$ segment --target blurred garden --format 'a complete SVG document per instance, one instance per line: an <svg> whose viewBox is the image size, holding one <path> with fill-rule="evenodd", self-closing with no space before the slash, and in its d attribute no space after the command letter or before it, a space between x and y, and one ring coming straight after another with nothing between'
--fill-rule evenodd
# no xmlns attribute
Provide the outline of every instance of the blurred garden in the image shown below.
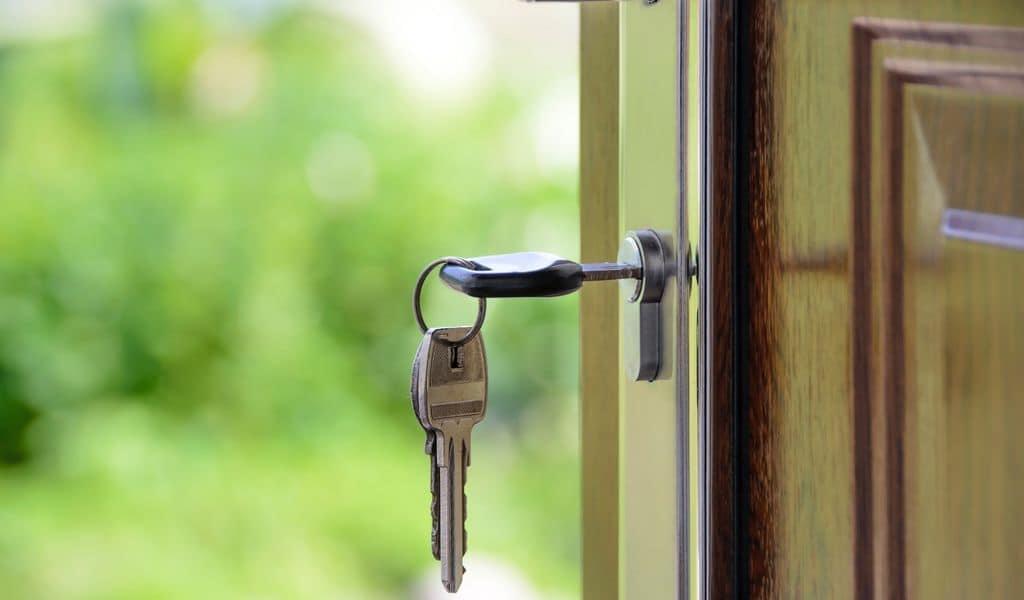
<svg viewBox="0 0 1024 600"><path fill-rule="evenodd" d="M577 257L575 9L501 0L207 0L0 0L0 597L16 599L257 598L433 598L440 589L438 567L430 555L428 461L408 397L410 363L420 338L409 301L419 268L437 256L489 254L531 249ZM576 298L494 301L484 330L491 371L488 419L474 430L464 597L499 597L474 578L474 563L520 575L539 598L578 596L579 515ZM453 325L471 323L475 305L433 280L424 294L428 322Z"/></svg>

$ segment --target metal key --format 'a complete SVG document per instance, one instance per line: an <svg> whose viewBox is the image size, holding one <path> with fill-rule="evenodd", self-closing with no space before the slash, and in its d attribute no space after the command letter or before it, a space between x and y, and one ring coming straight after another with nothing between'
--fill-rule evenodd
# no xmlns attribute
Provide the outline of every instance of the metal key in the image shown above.
<svg viewBox="0 0 1024 600"><path fill-rule="evenodd" d="M440 479L435 449L436 445L436 432L429 426L424 413L421 409L419 386L420 375L425 369L422 364L426 357L426 350L431 343L432 335L429 331L423 338L418 348L413 362L410 394L414 413L426 435L424 451L430 458L430 474L429 478L431 494L430 514L432 523L430 540L432 554L436 560L440 560L440 498Z"/></svg>
<svg viewBox="0 0 1024 600"><path fill-rule="evenodd" d="M427 331L423 356L417 361L419 365L415 397L419 404L417 414L425 418L424 424L435 431L435 452L440 483L440 554L442 581L447 591L454 593L460 586L464 570L462 562L466 544L465 523L465 479L470 460L470 439L472 427L485 417L487 396L487 368L482 336L478 335L462 346L453 346L448 341L463 338L470 328L435 328Z"/></svg>

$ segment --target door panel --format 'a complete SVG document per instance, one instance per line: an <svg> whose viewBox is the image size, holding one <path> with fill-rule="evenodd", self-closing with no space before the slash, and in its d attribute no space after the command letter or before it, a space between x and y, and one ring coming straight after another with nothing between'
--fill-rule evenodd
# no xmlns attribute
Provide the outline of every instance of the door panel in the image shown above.
<svg viewBox="0 0 1024 600"><path fill-rule="evenodd" d="M1024 155L1024 71L971 65L968 69L932 63L891 63L893 120L888 128L894 173L887 200L892 253L889 330L886 353L892 362L884 398L893 409L889 426L903 443L890 456L902 462L902 486L895 482L888 493L903 492L903 513L890 516L904 523L905 583L909 595L924 597L962 596L1009 597L1023 590L1024 520L1019 509L1024 505L1024 459L1016 429L1024 420L1024 369L1024 309L1019 296L1024 289L1024 175L1020 168Z"/></svg>
<svg viewBox="0 0 1024 600"><path fill-rule="evenodd" d="M987 572L984 568L971 568L951 546L956 535L927 542L917 539L921 521L936 525L938 516L950 517L940 507L968 482L951 471L937 479L935 474L946 470L945 454L922 453L920 443L944 445L954 440L929 428L922 439L915 425L915 410L939 420L949 417L944 391L950 391L943 363L958 360L965 347L952 337L944 319L946 295L939 293L949 282L944 269L942 223L946 209L975 208L978 200L1008 202L1014 165L1009 149L1021 124L1001 95L1019 87L1013 66L1020 64L1024 30L902 21L860 20L854 24L854 57L855 89L870 109L855 112L854 135L872 133L870 151L865 143L854 156L855 189L854 204L854 264L861 263L868 272L855 268L854 290L874 290L872 308L862 313L855 308L854 360L871 367L855 371L854 385L871 418L857 421L859 438L867 443L856 450L855 459L862 467L857 489L862 499L860 521L870 528L858 531L863 553L872 552L878 589L932 596L957 572L964 581ZM857 226L856 219L871 219L869 234ZM870 339L878 335L877 352L871 352ZM991 556L973 549L974 558ZM953 189L971 183L975 189Z"/></svg>
<svg viewBox="0 0 1024 600"><path fill-rule="evenodd" d="M709 14L707 63L706 216L701 272L710 275L704 355L708 497L708 594L765 597L1010 597L1024 589L1020 566L1024 562L1024 449L1014 435L1023 418L1024 286L1024 5L1017 2L939 0L858 2L777 1L716 4Z"/></svg>

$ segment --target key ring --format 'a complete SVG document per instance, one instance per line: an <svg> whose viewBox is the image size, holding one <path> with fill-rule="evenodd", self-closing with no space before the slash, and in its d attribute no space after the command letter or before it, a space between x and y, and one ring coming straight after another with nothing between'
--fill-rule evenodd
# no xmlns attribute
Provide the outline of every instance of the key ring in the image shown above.
<svg viewBox="0 0 1024 600"><path fill-rule="evenodd" d="M470 269L476 269L478 265L466 259L457 257L444 257L433 261L426 266L420 274L415 287L413 297L413 307L416 320L422 332L426 333L428 329L422 313L420 299L423 286L428 275L438 266L451 264ZM469 342L481 331L486 315L486 298L480 297L478 301L478 310L476 320L469 332L459 340L442 341L452 346L461 346Z"/></svg>

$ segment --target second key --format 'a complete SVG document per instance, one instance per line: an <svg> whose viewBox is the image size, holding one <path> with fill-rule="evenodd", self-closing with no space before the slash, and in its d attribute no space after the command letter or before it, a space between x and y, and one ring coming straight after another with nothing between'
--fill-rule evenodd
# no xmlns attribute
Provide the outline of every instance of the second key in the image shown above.
<svg viewBox="0 0 1024 600"><path fill-rule="evenodd" d="M463 345L453 345L450 341L461 339L469 328L438 328L428 332L432 341L427 349L426 372L421 376L419 401L430 426L436 433L435 451L440 484L440 554L442 581L446 590L453 593L461 586L466 539L465 530L465 475L470 462L470 443L472 428L485 417L487 398L487 366L482 336L478 335Z"/></svg>

